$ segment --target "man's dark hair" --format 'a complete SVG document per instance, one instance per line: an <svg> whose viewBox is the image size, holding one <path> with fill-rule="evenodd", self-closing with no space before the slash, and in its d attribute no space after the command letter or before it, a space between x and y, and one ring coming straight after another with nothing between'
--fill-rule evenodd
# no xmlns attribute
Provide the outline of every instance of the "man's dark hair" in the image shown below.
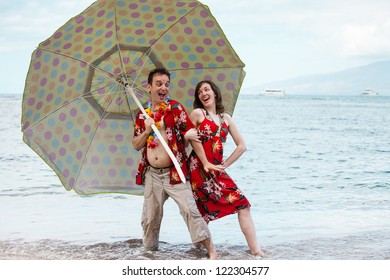
<svg viewBox="0 0 390 280"><path fill-rule="evenodd" d="M154 75L158 74L163 75L167 75L170 81L170 74L168 70L164 68L157 68L153 70L149 73L148 80L148 84L151 85L152 85L152 83Z"/></svg>

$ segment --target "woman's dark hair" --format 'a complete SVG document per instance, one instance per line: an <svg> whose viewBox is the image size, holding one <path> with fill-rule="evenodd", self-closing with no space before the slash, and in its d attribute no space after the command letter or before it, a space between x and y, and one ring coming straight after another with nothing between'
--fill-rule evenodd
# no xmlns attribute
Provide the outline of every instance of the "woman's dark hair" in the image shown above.
<svg viewBox="0 0 390 280"><path fill-rule="evenodd" d="M152 83L154 75L158 74L163 75L167 75L170 81L170 74L168 70L164 68L157 68L151 71L150 72L148 76L148 84L152 85Z"/></svg>
<svg viewBox="0 0 390 280"><path fill-rule="evenodd" d="M209 84L215 95L216 111L217 114L223 114L225 109L222 103L222 98L221 91L217 85L212 81L208 80L204 80L200 82L196 85L195 92L195 99L193 103L193 107L194 109L199 108L204 108L203 104L202 103L199 98L199 91L201 86L205 83Z"/></svg>

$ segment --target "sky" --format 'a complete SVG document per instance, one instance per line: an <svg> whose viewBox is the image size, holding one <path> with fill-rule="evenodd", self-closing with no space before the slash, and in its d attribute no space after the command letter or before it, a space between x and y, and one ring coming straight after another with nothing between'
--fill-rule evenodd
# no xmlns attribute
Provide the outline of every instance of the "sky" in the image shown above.
<svg viewBox="0 0 390 280"><path fill-rule="evenodd" d="M304 0L205 0L201 2L209 6L210 10L221 26L232 46L245 64L246 75L242 88L250 88L260 84L302 76L333 72L390 59L390 0L330 0L324 1ZM0 59L1 63L0 74L0 93L22 93L32 53L39 43L49 37L69 19L77 15L94 2L93 0L0 0Z"/></svg>

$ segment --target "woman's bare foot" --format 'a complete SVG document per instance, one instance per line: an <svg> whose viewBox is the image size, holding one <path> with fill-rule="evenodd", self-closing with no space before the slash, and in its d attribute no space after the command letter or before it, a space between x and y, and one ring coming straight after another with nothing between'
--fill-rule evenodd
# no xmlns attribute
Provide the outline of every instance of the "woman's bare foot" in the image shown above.
<svg viewBox="0 0 390 280"><path fill-rule="evenodd" d="M264 258L268 256L268 253L265 252L260 249L259 251L253 252L251 251L250 253L255 256L258 256Z"/></svg>

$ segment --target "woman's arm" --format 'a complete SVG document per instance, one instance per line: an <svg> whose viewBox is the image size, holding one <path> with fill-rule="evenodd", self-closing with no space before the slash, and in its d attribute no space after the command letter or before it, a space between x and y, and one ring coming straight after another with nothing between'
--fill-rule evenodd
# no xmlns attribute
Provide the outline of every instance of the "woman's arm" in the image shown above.
<svg viewBox="0 0 390 280"><path fill-rule="evenodd" d="M234 163L246 150L246 145L244 140L234 122L231 116L227 114L224 114L225 122L227 123L229 131L236 145L235 149L228 158L224 161L223 166L228 167Z"/></svg>
<svg viewBox="0 0 390 280"><path fill-rule="evenodd" d="M203 147L201 141L191 140L190 139L191 147L192 145L194 151L197 155L201 162L205 171L209 172L213 170L217 171L221 171L224 170L224 167L219 165L214 165L208 161ZM197 126L203 121L204 117L203 113L202 113L201 109L196 109L191 112L190 117L191 120L195 126Z"/></svg>

